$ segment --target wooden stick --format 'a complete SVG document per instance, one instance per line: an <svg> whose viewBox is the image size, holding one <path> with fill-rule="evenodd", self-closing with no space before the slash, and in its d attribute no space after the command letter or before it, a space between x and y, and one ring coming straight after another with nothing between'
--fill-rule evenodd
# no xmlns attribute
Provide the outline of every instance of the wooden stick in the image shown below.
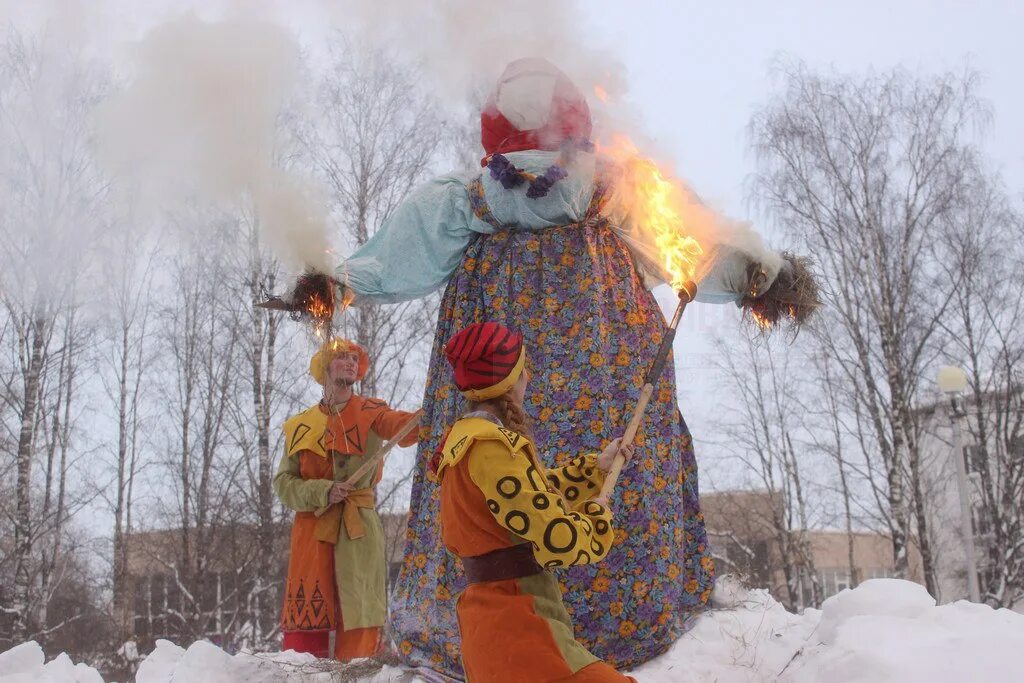
<svg viewBox="0 0 1024 683"><path fill-rule="evenodd" d="M632 444L643 418L645 409L654 391L653 384L647 382L642 389L636 408L621 440L619 450ZM625 458L617 453L610 469L606 476L598 497L607 499L610 495L625 464Z"/></svg>
<svg viewBox="0 0 1024 683"><path fill-rule="evenodd" d="M361 465L344 483L353 485L371 469L381 462L386 455L406 436L418 425L419 419L425 411L421 408L416 410L395 436L382 447L376 454ZM315 510L315 517L319 518L325 514L333 504Z"/></svg>
<svg viewBox="0 0 1024 683"><path fill-rule="evenodd" d="M643 418L647 406L653 394L654 386L658 381L668 357L680 319L687 305L696 294L696 284L688 280L678 293L679 303L669 324L658 351L649 369L636 406L621 440L611 467L605 478L604 483L597 497L608 499L617 482L625 463L625 459L621 452L623 448L632 444Z"/></svg>

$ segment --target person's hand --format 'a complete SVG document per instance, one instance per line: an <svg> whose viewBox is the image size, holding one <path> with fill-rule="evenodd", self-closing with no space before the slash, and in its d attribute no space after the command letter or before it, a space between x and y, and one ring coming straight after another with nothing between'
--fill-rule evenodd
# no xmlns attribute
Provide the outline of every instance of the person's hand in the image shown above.
<svg viewBox="0 0 1024 683"><path fill-rule="evenodd" d="M609 443L598 457L598 466L602 471L606 473L610 470L616 454L621 454L627 463L635 453L635 446L632 444L622 447L620 446L621 442L621 438L616 438Z"/></svg>
<svg viewBox="0 0 1024 683"><path fill-rule="evenodd" d="M342 502L346 499L349 493L353 490L353 485L343 481L334 483L334 484L329 491L328 498L328 504L334 504Z"/></svg>

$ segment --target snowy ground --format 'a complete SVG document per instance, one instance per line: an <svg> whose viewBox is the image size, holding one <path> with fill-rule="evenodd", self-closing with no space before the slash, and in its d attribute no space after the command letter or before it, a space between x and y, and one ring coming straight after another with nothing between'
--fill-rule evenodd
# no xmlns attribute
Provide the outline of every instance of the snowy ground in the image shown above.
<svg viewBox="0 0 1024 683"><path fill-rule="evenodd" d="M777 681L881 682L1024 681L1024 615L963 602L938 607L921 586L905 581L883 579L870 581L827 600L821 609L798 615L787 612L764 591L745 591L724 581L713 597L717 608L706 614L667 654L630 673L643 683L693 682L746 683ZM207 642L195 642L186 650L162 640L141 665L137 683L275 683L280 681L313 682L339 680L327 672L318 672L314 658L293 653L229 655ZM102 683L98 672L61 655L46 664L41 649L34 643L25 643L0 655L0 683ZM389 667L372 677L359 679L364 683L412 683L421 679L410 673Z"/></svg>

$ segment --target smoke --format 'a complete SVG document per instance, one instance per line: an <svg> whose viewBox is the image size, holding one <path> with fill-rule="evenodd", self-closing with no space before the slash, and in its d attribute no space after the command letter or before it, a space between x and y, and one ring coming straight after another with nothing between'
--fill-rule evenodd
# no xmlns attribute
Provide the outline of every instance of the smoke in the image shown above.
<svg viewBox="0 0 1024 683"><path fill-rule="evenodd" d="M480 92L488 92L508 63L526 56L544 57L561 68L588 98L593 114L595 140L608 141L624 134L647 156L664 168L674 168L671 158L644 130L642 110L629 101L627 70L616 51L593 40L582 3L518 0L497 6L475 0L388 0L349 0L335 4L318 0L298 0L286 8L246 5L243 11L276 18L259 21L248 17L207 23L193 17L171 20L152 29L133 49L135 73L129 87L104 106L98 114L100 150L109 167L141 184L144 194L161 203L196 196L215 201L253 201L264 233L277 252L294 266L307 265L329 272L326 205L313 183L295 174L284 173L274 163L276 120L300 74L300 50L286 25L303 36L316 68L316 54L344 34L358 45L382 50L413 65L422 76L421 86L454 112L479 105ZM711 242L718 234L737 246L750 245L750 251L764 252L757 234L724 219L710 222Z"/></svg>
<svg viewBox="0 0 1024 683"><path fill-rule="evenodd" d="M261 229L271 245L292 266L308 265L324 271L330 266L327 257L326 207L312 181L284 171L275 162L278 117L300 75L300 54L295 40L277 23L247 19L236 19L208 22L189 16L168 21L153 28L130 51L134 71L127 86L95 111L99 158L117 177L134 182L145 202L163 206L195 197L211 202L241 205L251 200Z"/></svg>
<svg viewBox="0 0 1024 683"><path fill-rule="evenodd" d="M615 52L598 44L587 29L584 8L576 1L517 0L498 4L468 0L442 0L435 2L412 0L348 0L341 3L319 6L329 21L361 40L386 49L413 62L424 75L424 85L444 100L454 104L465 102L468 94L490 89L509 62L525 57L544 57L562 69L590 99L597 122L630 124L630 133L636 133L640 117L626 115L627 78L625 66ZM599 86L608 96L608 104L595 98L595 89Z"/></svg>

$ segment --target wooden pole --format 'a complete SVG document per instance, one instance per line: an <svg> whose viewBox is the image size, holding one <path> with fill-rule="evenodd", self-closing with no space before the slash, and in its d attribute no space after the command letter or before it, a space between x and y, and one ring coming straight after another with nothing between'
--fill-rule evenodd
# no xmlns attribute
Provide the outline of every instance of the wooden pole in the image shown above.
<svg viewBox="0 0 1024 683"><path fill-rule="evenodd" d="M692 281L687 281L679 292L679 302L656 355L649 369L636 406L619 445L619 450L606 477L598 497L606 499L610 496L625 464L625 458L621 454L621 449L632 444L643 418L647 406L653 394L655 385L658 381L663 370L673 343L676 331L683 312L696 293L696 284Z"/></svg>

